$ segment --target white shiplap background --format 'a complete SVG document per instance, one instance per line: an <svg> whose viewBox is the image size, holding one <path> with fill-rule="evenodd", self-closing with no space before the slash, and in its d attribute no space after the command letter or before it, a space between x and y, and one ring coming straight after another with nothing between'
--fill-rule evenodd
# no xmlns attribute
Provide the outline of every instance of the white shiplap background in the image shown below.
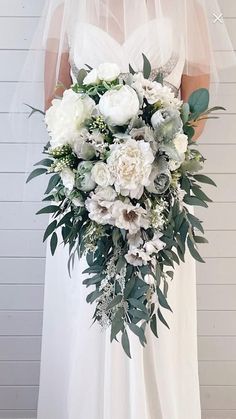
<svg viewBox="0 0 236 419"><path fill-rule="evenodd" d="M0 0L0 161L0 335L0 418L35 418L38 390L42 320L45 249L41 242L46 219L41 216L35 216L43 189L42 185L38 179L28 185L24 195L25 202L21 202L23 189L26 148L24 137L17 132L13 135L9 134L8 115L10 111L11 95L19 78L19 72L30 44L31 34L39 16L43 0ZM210 187L206 189L214 201L209 210L197 210L199 217L204 220L210 244L201 246L201 252L207 261L205 265L198 264L197 287L198 303L199 365L203 419L236 419L236 224L236 168L235 164L236 144L235 124L236 120L236 75L232 70L221 74L220 96L219 103L227 107L227 114L219 120L209 122L201 141L201 149L207 158L206 170L214 179L218 185L217 189ZM222 9L236 49L236 0L221 0ZM43 132L38 130L32 141L29 160L36 161L44 141ZM21 81L22 87L22 102L35 103L35 99L29 97L29 88L30 72L26 71ZM219 45L218 60L227 60L230 54ZM19 113L18 118L27 123L24 114ZM22 107L19 103L15 111L22 111Z"/></svg>

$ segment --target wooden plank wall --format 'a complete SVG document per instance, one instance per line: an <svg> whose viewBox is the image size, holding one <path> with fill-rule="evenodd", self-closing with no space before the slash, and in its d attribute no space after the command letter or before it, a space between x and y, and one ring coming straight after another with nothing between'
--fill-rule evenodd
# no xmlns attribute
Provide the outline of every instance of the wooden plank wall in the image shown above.
<svg viewBox="0 0 236 419"><path fill-rule="evenodd" d="M43 189L42 181L36 181L28 186L23 194L23 188L26 154L29 154L29 162L36 160L44 138L39 122L35 120L38 126L29 151L26 146L24 136L17 132L13 135L9 133L8 116L11 109L11 95L19 78L19 72L30 44L31 34L40 14L43 0L0 0L0 124L1 128L0 143L0 182L1 186L0 225L0 418L35 418L38 389L43 300L45 249L41 241L46 218L35 216ZM206 170L217 182L218 188L206 188L214 201L209 210L199 209L197 213L205 223L210 244L201 247L201 253L206 257L206 264L197 266L198 323L199 345L199 365L203 419L236 419L236 413L236 220L234 216L236 208L236 168L235 163L236 141L235 127L236 119L236 74L231 70L220 73L219 103L227 105L226 115L219 120L209 123L202 138L200 147L207 159ZM232 0L221 0L222 11L230 31L234 47L236 46L236 2ZM32 98L29 93L30 67L21 78L22 101L32 103L39 101L42 89L39 84L38 98ZM230 52L225 50L223 44L218 47L217 59L227 62ZM16 117L27 127L27 122L20 101L13 110L20 113ZM37 53L32 51L32 63Z"/></svg>

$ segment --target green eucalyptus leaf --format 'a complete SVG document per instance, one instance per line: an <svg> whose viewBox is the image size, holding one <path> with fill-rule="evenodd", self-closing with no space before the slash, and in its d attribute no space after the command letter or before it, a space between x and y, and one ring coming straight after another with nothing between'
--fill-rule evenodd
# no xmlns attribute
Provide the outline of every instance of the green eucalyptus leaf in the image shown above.
<svg viewBox="0 0 236 419"><path fill-rule="evenodd" d="M108 310L112 309L113 307L117 305L122 301L123 297L122 295L116 295L110 303L108 304L107 309Z"/></svg>
<svg viewBox="0 0 236 419"><path fill-rule="evenodd" d="M169 329L170 329L170 328L167 322L161 312L159 308L158 307L158 311L157 312L159 320Z"/></svg>
<svg viewBox="0 0 236 419"><path fill-rule="evenodd" d="M141 301L134 298L129 298L128 301L132 306L137 308L146 313L147 313L147 309L146 307Z"/></svg>
<svg viewBox="0 0 236 419"><path fill-rule="evenodd" d="M191 205L200 206L207 208L208 206L205 202L198 198L194 196L189 196L185 195L183 201L187 204Z"/></svg>
<svg viewBox="0 0 236 419"><path fill-rule="evenodd" d="M120 307L116 313L114 318L112 321L111 329L111 333L110 338L112 342L113 340L114 339L115 339L118 333L123 330L124 324L123 316L124 312L124 311L123 307Z"/></svg>
<svg viewBox="0 0 236 419"><path fill-rule="evenodd" d="M162 307L167 309L171 311L172 313L172 310L167 301L163 293L159 287L157 290L158 300L160 304Z"/></svg>
<svg viewBox="0 0 236 419"><path fill-rule="evenodd" d="M122 346L125 352L129 358L133 358L131 357L130 348L130 344L128 334L126 330L124 328L124 331L123 331L121 340Z"/></svg>
<svg viewBox="0 0 236 419"><path fill-rule="evenodd" d="M208 176L201 174L197 174L193 176L195 180L196 180L201 183L204 183L215 186L217 187L216 183L210 178Z"/></svg>
<svg viewBox="0 0 236 419"><path fill-rule="evenodd" d="M146 313L145 313L142 311L135 309L130 309L128 310L129 314L130 314L136 318L139 319L147 320L148 322L149 318L149 315Z"/></svg>
<svg viewBox="0 0 236 419"><path fill-rule="evenodd" d="M146 79L148 79L151 73L151 66L150 62L147 57L143 54L142 53L143 59L143 74Z"/></svg>
<svg viewBox="0 0 236 419"><path fill-rule="evenodd" d="M43 168L39 168L35 169L35 170L31 172L26 181L26 183L27 183L33 179L34 178L41 175L46 173L47 171L47 169Z"/></svg>
<svg viewBox="0 0 236 419"><path fill-rule="evenodd" d="M43 241L44 242L53 232L57 227L57 221L55 220L51 222L47 227L44 234Z"/></svg>
<svg viewBox="0 0 236 419"><path fill-rule="evenodd" d="M192 241L188 235L187 241L188 247L190 252L194 259L202 263L206 263L205 262L200 255L194 246L194 245Z"/></svg>
<svg viewBox="0 0 236 419"><path fill-rule="evenodd" d="M212 200L199 188L201 187L195 186L193 184L192 189L192 190L195 196L203 201L212 202Z"/></svg>
<svg viewBox="0 0 236 419"><path fill-rule="evenodd" d="M53 161L54 160L48 159L44 159L34 164L34 166L38 166L39 165L49 167L52 165Z"/></svg>
<svg viewBox="0 0 236 419"><path fill-rule="evenodd" d="M188 103L184 103L181 109L181 119L182 117L183 124L187 123L189 119L190 107Z"/></svg>
<svg viewBox="0 0 236 419"><path fill-rule="evenodd" d="M51 237L50 243L51 253L53 255L54 255L57 247L58 242L58 238L56 233L54 232Z"/></svg>
<svg viewBox="0 0 236 419"><path fill-rule="evenodd" d="M60 207L57 205L52 205L45 207L40 210L36 213L36 215L43 214L47 214L54 213L58 211L60 211Z"/></svg>
<svg viewBox="0 0 236 419"><path fill-rule="evenodd" d="M60 180L60 176L58 174L54 174L50 179L46 190L45 193L45 195L49 194L56 186L59 182Z"/></svg>
<svg viewBox="0 0 236 419"><path fill-rule="evenodd" d="M128 323L128 325L130 329L133 333L139 337L140 343L143 345L141 346L146 346L143 344L147 343L146 338L144 332L142 328L132 323Z"/></svg>
<svg viewBox="0 0 236 419"><path fill-rule="evenodd" d="M126 284L124 292L124 297L127 299L131 293L134 287L136 282L136 279L133 275L131 278Z"/></svg>
<svg viewBox="0 0 236 419"><path fill-rule="evenodd" d="M208 241L205 237L199 236L194 235L194 241L197 243L208 243Z"/></svg>
<svg viewBox="0 0 236 419"><path fill-rule="evenodd" d="M196 228L204 234L204 230L202 226L202 221L201 221L194 215L190 213L189 214L188 212L187 217L191 225Z"/></svg>
<svg viewBox="0 0 236 419"><path fill-rule="evenodd" d="M154 314L151 319L150 323L150 327L154 335L158 338L157 327L157 323L156 314Z"/></svg>
<svg viewBox="0 0 236 419"><path fill-rule="evenodd" d="M190 112L193 114L200 114L207 110L209 103L209 92L208 90L204 88L202 88L195 90L190 96L188 102L190 108Z"/></svg>

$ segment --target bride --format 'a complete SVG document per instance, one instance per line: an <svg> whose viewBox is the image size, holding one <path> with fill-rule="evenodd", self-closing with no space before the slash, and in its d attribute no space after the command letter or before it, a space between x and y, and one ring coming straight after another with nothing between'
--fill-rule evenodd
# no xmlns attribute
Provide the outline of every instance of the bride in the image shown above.
<svg viewBox="0 0 236 419"><path fill-rule="evenodd" d="M70 278L67 269L68 251L66 247L60 246L52 257L48 245L46 267L44 314L40 387L38 406L38 419L201 419L197 353L196 286L195 261L188 253L185 262L176 267L174 278L170 285L168 299L173 311L167 319L170 326L170 330L158 324L158 340L149 330L147 334L147 345L144 349L133 334L131 338L132 359L127 358L120 344L109 339L110 330L101 330L100 324L92 324L93 306L86 303L87 290L82 284L85 259L77 260ZM210 75L210 49L205 11L203 2L191 0L98 0L69 0L61 1L51 0L45 23L46 44L45 53L45 109L49 107L54 96L59 95L75 81L79 69L87 64L96 68L101 62L116 62L125 74L129 69L129 63L137 71L142 69L142 52L150 59L153 70L151 77L155 78L156 73L162 71L165 83L186 101L193 90L202 87L208 88ZM199 137L203 129L203 123L196 127L195 140ZM57 79L61 83L55 88Z"/></svg>

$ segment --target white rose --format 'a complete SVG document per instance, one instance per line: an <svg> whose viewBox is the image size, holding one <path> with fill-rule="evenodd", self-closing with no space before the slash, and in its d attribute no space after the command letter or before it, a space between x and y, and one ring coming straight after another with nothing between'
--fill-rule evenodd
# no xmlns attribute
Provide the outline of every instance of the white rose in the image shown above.
<svg viewBox="0 0 236 419"><path fill-rule="evenodd" d="M184 134L177 134L173 141L174 144L177 151L180 155L181 156L187 151L188 145L188 137Z"/></svg>
<svg viewBox="0 0 236 419"><path fill-rule="evenodd" d="M150 181L149 177L152 170L152 164L154 160L154 156L149 143L142 141L137 141L130 139L123 144L111 145L111 153L107 160L110 171L114 177L114 185L117 192L129 197L139 199L142 195L144 187L149 185Z"/></svg>
<svg viewBox="0 0 236 419"><path fill-rule="evenodd" d="M106 187L113 184L113 178L107 164L103 162L99 162L94 165L94 166L91 173L92 174L92 178L99 186Z"/></svg>
<svg viewBox="0 0 236 419"><path fill-rule="evenodd" d="M97 69L92 69L86 76L83 81L83 84L86 85L91 85L89 84L95 85L99 83L100 81L99 76L98 78L98 73Z"/></svg>
<svg viewBox="0 0 236 419"><path fill-rule="evenodd" d="M69 89L64 92L62 99L55 99L52 101L52 105L47 111L45 117L45 121L47 125L47 128L51 138L50 142L52 148L66 144L73 144L83 123L84 123L86 119L90 117L96 103L88 96L75 93L72 89Z"/></svg>
<svg viewBox="0 0 236 419"><path fill-rule="evenodd" d="M70 169L68 168L64 168L60 173L60 177L61 175L62 182L65 188L67 188L70 192L73 188L75 183L75 176L74 172Z"/></svg>
<svg viewBox="0 0 236 419"><path fill-rule="evenodd" d="M105 119L107 123L114 126L119 125L117 126L127 125L132 118L136 116L139 110L139 100L137 95L135 91L130 86L126 85L118 89L114 89L107 91L101 98L98 106L101 113Z"/></svg>
<svg viewBox="0 0 236 419"><path fill-rule="evenodd" d="M117 64L113 63L103 63L99 65L98 70L98 78L107 82L110 82L116 80L120 73L120 69Z"/></svg>

